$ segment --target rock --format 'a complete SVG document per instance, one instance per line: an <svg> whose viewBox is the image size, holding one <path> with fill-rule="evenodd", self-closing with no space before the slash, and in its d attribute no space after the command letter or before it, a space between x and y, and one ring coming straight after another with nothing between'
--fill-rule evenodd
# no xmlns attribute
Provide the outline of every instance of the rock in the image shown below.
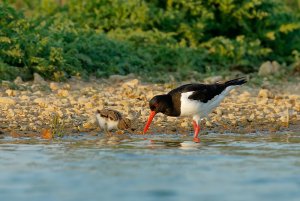
<svg viewBox="0 0 300 201"><path fill-rule="evenodd" d="M231 120L230 121L232 125L236 125L237 124L237 120L233 120L235 119Z"/></svg>
<svg viewBox="0 0 300 201"><path fill-rule="evenodd" d="M210 76L212 77L205 78L204 81L206 83L214 83L218 82L222 80L222 76Z"/></svg>
<svg viewBox="0 0 300 201"><path fill-rule="evenodd" d="M34 73L34 81L32 81L36 84L41 85L47 85L47 83L38 73Z"/></svg>
<svg viewBox="0 0 300 201"><path fill-rule="evenodd" d="M125 107L128 107L130 104L128 100L122 100L118 102Z"/></svg>
<svg viewBox="0 0 300 201"><path fill-rule="evenodd" d="M23 131L29 130L27 129L30 128L26 125L21 125L20 130Z"/></svg>
<svg viewBox="0 0 300 201"><path fill-rule="evenodd" d="M258 97L263 98L268 98L268 90L265 89L261 89L258 94Z"/></svg>
<svg viewBox="0 0 300 201"><path fill-rule="evenodd" d="M260 107L264 106L264 105L268 104L268 98L258 98L256 101L257 104L261 106Z"/></svg>
<svg viewBox="0 0 300 201"><path fill-rule="evenodd" d="M0 87L2 86L2 87L6 88L10 88L12 84L10 81L2 80Z"/></svg>
<svg viewBox="0 0 300 201"><path fill-rule="evenodd" d="M123 81L127 79L126 76L120 75L110 75L109 77L109 81L110 80L114 82L119 82Z"/></svg>
<svg viewBox="0 0 300 201"><path fill-rule="evenodd" d="M109 76L109 80L113 82L122 82L128 79L130 79L134 78L134 74L130 74L126 75L125 76L123 75L113 75Z"/></svg>
<svg viewBox="0 0 300 201"><path fill-rule="evenodd" d="M14 90L8 89L4 92L9 96L16 96L16 91Z"/></svg>
<svg viewBox="0 0 300 201"><path fill-rule="evenodd" d="M222 116L223 113L221 109L219 108L218 108L215 110L217 115L220 116Z"/></svg>
<svg viewBox="0 0 300 201"><path fill-rule="evenodd" d="M87 102L86 104L85 102L85 107L86 109L90 109L94 107L93 106L92 102Z"/></svg>
<svg viewBox="0 0 300 201"><path fill-rule="evenodd" d="M43 122L39 120L40 121L36 121L35 124L41 126L43 125Z"/></svg>
<svg viewBox="0 0 300 201"><path fill-rule="evenodd" d="M265 62L260 66L258 74L260 76L268 76L279 72L281 68L280 64L278 62L274 61L272 62L269 61Z"/></svg>
<svg viewBox="0 0 300 201"><path fill-rule="evenodd" d="M55 91L59 89L59 84L54 82L51 82L49 86L52 91Z"/></svg>
<svg viewBox="0 0 300 201"><path fill-rule="evenodd" d="M79 97L77 101L77 103L83 105L87 103L88 101L89 103L89 99L88 99L84 97Z"/></svg>
<svg viewBox="0 0 300 201"><path fill-rule="evenodd" d="M281 68L281 65L276 61L272 61L273 71L275 73L279 72Z"/></svg>
<svg viewBox="0 0 300 201"><path fill-rule="evenodd" d="M166 121L169 122L173 122L173 123L177 120L173 118L175 117L167 116L165 116L166 119L161 120L164 122ZM163 116L163 118L164 118L164 117Z"/></svg>
<svg viewBox="0 0 300 201"><path fill-rule="evenodd" d="M240 97L248 98L252 96L251 95L248 91L243 92L241 95L240 93Z"/></svg>
<svg viewBox="0 0 300 201"><path fill-rule="evenodd" d="M252 113L247 119L249 121L253 121L255 117L256 116Z"/></svg>
<svg viewBox="0 0 300 201"><path fill-rule="evenodd" d="M154 95L152 90L148 91L147 92L146 97L148 100L152 99Z"/></svg>
<svg viewBox="0 0 300 201"><path fill-rule="evenodd" d="M185 128L189 126L188 122L183 122L180 124L182 128L183 126Z"/></svg>
<svg viewBox="0 0 300 201"><path fill-rule="evenodd" d="M281 116L279 119L280 121L284 123L288 123L288 117L286 116Z"/></svg>
<svg viewBox="0 0 300 201"><path fill-rule="evenodd" d="M133 79L131 80L126 82L121 86L124 88L130 87L131 88L136 88L139 83L139 80L137 79Z"/></svg>
<svg viewBox="0 0 300 201"><path fill-rule="evenodd" d="M48 105L49 103L49 101L44 98L37 98L33 100L33 102L38 104L39 106L44 107Z"/></svg>
<svg viewBox="0 0 300 201"><path fill-rule="evenodd" d="M270 114L271 112L268 108L264 108L263 111L265 114Z"/></svg>
<svg viewBox="0 0 300 201"><path fill-rule="evenodd" d="M296 111L300 112L300 103L296 103L294 107L294 108Z"/></svg>
<svg viewBox="0 0 300 201"><path fill-rule="evenodd" d="M230 120L234 120L235 118L235 117L231 112L229 115L228 113L228 117Z"/></svg>
<svg viewBox="0 0 300 201"><path fill-rule="evenodd" d="M12 105L16 104L16 101L14 99L7 97L0 97L0 104L5 104Z"/></svg>
<svg viewBox="0 0 300 201"><path fill-rule="evenodd" d="M266 89L261 89L258 94L258 97L263 98L274 98L274 94L271 94L273 93Z"/></svg>
<svg viewBox="0 0 300 201"><path fill-rule="evenodd" d="M238 120L243 123L247 121L247 117L243 115L244 116L239 117L239 119Z"/></svg>
<svg viewBox="0 0 300 201"><path fill-rule="evenodd" d="M24 84L24 83L21 77L19 75L14 81L15 84L18 85Z"/></svg>
<svg viewBox="0 0 300 201"><path fill-rule="evenodd" d="M66 97L69 96L69 92L67 90L59 89L57 92L58 96Z"/></svg>
<svg viewBox="0 0 300 201"><path fill-rule="evenodd" d="M258 74L260 76L266 76L271 74L273 69L273 67L270 61L266 61L268 62L265 62L260 66Z"/></svg>
<svg viewBox="0 0 300 201"><path fill-rule="evenodd" d="M95 128L95 124L90 122L85 122L87 123L83 123L83 128L88 129L90 129Z"/></svg>
<svg viewBox="0 0 300 201"><path fill-rule="evenodd" d="M70 90L71 88L70 84L66 84L68 83L65 84L61 87L66 90Z"/></svg>

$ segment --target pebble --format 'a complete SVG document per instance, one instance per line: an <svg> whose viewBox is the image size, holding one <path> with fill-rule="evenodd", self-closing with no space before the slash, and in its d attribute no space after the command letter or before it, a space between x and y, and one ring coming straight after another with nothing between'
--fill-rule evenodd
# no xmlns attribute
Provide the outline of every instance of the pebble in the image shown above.
<svg viewBox="0 0 300 201"><path fill-rule="evenodd" d="M120 82L122 82L128 79L133 78L134 78L134 75L133 74L129 74L127 75L123 76L125 75L112 75L109 77L109 81L111 81L115 83Z"/></svg>
<svg viewBox="0 0 300 201"><path fill-rule="evenodd" d="M21 95L23 96L20 96L20 100L21 100L25 101L30 99L30 97L25 95Z"/></svg>
<svg viewBox="0 0 300 201"><path fill-rule="evenodd" d="M181 127L188 127L188 125L189 127L188 122L183 122L179 125L181 125Z"/></svg>
<svg viewBox="0 0 300 201"><path fill-rule="evenodd" d="M274 61L272 62L268 61L263 63L262 64L259 69L258 75L261 76L265 76L274 75L274 74L279 72L281 68L280 64L278 62Z"/></svg>
<svg viewBox="0 0 300 201"><path fill-rule="evenodd" d="M220 108L216 108L216 110L215 110L217 115L220 116L223 114L222 110Z"/></svg>
<svg viewBox="0 0 300 201"><path fill-rule="evenodd" d="M132 80L125 82L122 86L122 88L126 88L130 87L133 88L137 87L138 83L139 85L139 80L137 79L132 79Z"/></svg>
<svg viewBox="0 0 300 201"><path fill-rule="evenodd" d="M16 104L16 101L14 99L7 97L0 97L0 104L5 104L12 105Z"/></svg>
<svg viewBox="0 0 300 201"><path fill-rule="evenodd" d="M48 85L48 84L38 73L34 73L34 78L33 83L39 85Z"/></svg>
<svg viewBox="0 0 300 201"><path fill-rule="evenodd" d="M256 115L252 114L248 117L248 121L253 121L255 117L255 116Z"/></svg>
<svg viewBox="0 0 300 201"><path fill-rule="evenodd" d="M49 85L50 89L53 91L55 91L59 89L59 84L55 82L51 82Z"/></svg>
<svg viewBox="0 0 300 201"><path fill-rule="evenodd" d="M16 94L16 90L7 89L5 92L8 96L16 96L17 92Z"/></svg>
<svg viewBox="0 0 300 201"><path fill-rule="evenodd" d="M263 98L274 98L274 96L269 90L265 89L261 89L258 94L258 97Z"/></svg>
<svg viewBox="0 0 300 201"><path fill-rule="evenodd" d="M228 118L231 120L235 119L235 118L234 114L230 113L229 115L228 113Z"/></svg>
<svg viewBox="0 0 300 201"><path fill-rule="evenodd" d="M19 76L14 80L14 84L19 85L25 84L24 83L21 77Z"/></svg>
<svg viewBox="0 0 300 201"><path fill-rule="evenodd" d="M69 91L67 90L60 89L57 91L57 95L62 97L66 97L69 96Z"/></svg>
<svg viewBox="0 0 300 201"><path fill-rule="evenodd" d="M48 105L49 104L48 100L47 100L44 98L37 98L33 100L33 102L38 104L39 106L44 107Z"/></svg>
<svg viewBox="0 0 300 201"><path fill-rule="evenodd" d="M148 101L155 95L164 93L180 84L141 84L139 80L127 77L116 83L110 81L114 78L99 82L82 82L78 80L71 81L67 83L45 82L36 78L36 82L22 84L28 86L26 89L18 90L13 90L6 87L0 87L0 126L7 128L9 125L15 129L32 131L41 129L52 124L54 114L58 115L64 122L65 129L80 130L85 131L98 129L98 126L91 119L94 115L96 110L106 107L120 111L135 120L134 127L137 129L133 132L140 134L149 115L149 110ZM264 124L275 128L281 128L276 124L283 123L288 126L292 122L300 121L300 97L297 95L278 94L267 89L239 88L232 94L227 97L213 113L209 114L209 120L204 124L212 129L223 131L225 124L229 129L242 125L252 126ZM154 131L166 133L171 133L184 131L192 128L191 118L187 117L180 118L168 117L160 114L155 117L151 126ZM40 86L40 81L49 87L48 90L43 90ZM134 118L138 114L137 120Z"/></svg>
<svg viewBox="0 0 300 201"><path fill-rule="evenodd" d="M268 99L266 98L258 98L256 101L257 104L260 105L267 105L268 101Z"/></svg>
<svg viewBox="0 0 300 201"><path fill-rule="evenodd" d="M77 101L77 104L79 104L83 105L87 103L88 101L89 103L89 99L84 97L79 97Z"/></svg>

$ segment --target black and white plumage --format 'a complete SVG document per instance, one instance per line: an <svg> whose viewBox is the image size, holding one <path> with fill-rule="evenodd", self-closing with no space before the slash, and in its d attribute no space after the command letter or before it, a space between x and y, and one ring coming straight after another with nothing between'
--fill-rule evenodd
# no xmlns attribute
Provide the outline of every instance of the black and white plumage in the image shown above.
<svg viewBox="0 0 300 201"><path fill-rule="evenodd" d="M158 113L162 113L168 116L172 116L176 117L183 116L192 116L193 120L194 130L194 141L199 142L198 134L200 130L200 120L208 115L213 109L217 107L220 103L233 88L239 85L246 83L245 78L238 78L223 83L207 84L186 84L172 90L167 94L159 95L153 97L149 102L150 110L151 110L150 115L144 129L145 134L149 127L154 116Z"/></svg>

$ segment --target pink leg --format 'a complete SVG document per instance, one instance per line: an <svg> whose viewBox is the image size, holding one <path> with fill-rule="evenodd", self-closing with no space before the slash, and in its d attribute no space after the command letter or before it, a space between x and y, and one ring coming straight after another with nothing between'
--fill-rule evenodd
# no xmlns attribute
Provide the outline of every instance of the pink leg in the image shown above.
<svg viewBox="0 0 300 201"><path fill-rule="evenodd" d="M195 131L197 127L197 124L194 119L192 123L193 123L194 132Z"/></svg>
<svg viewBox="0 0 300 201"><path fill-rule="evenodd" d="M199 131L200 133L200 125L198 125L193 119L194 132L194 136L193 141L197 143L201 142L200 141L200 139L198 137Z"/></svg>

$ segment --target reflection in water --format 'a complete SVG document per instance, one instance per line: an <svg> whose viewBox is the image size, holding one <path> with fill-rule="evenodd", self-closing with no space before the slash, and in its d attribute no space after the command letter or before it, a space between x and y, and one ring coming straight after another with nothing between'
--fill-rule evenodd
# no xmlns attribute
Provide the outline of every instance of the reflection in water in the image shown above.
<svg viewBox="0 0 300 201"><path fill-rule="evenodd" d="M59 141L52 142L30 139L1 139L0 150L0 200L129 200L260 200L299 200L300 194L300 143L292 139L298 137L287 135L274 136L266 135L225 135L211 134L202 137L202 142L198 144L191 142L191 138L173 135L159 135L99 138L100 137L87 137L77 138L67 137Z"/></svg>

